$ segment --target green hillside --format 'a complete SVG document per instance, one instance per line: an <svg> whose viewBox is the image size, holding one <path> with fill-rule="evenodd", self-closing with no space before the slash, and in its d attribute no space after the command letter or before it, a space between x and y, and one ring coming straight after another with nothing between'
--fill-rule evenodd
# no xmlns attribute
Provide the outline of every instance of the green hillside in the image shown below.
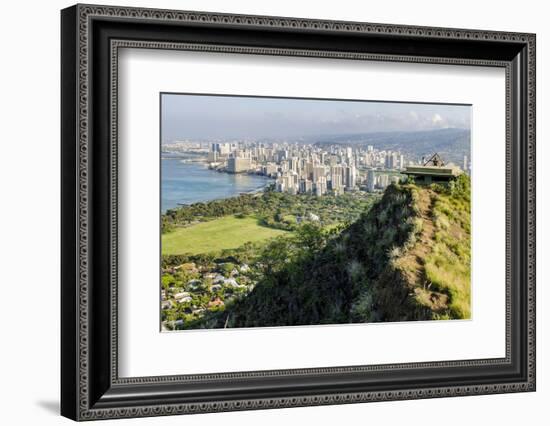
<svg viewBox="0 0 550 426"><path fill-rule="evenodd" d="M264 268L259 281L247 296L226 307L223 311L209 313L194 324L192 328L274 326L337 323L470 318L470 184L468 176L462 176L449 187L436 186L424 187L412 184L390 185L381 199L349 226L328 231L312 224L300 227L295 233L289 246L289 239L280 240L276 238L264 247L258 262Z"/></svg>

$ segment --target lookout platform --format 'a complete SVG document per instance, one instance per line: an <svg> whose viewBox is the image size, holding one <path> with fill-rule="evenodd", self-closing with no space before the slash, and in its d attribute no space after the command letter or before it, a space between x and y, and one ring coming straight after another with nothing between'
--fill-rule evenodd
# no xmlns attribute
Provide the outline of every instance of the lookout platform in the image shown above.
<svg viewBox="0 0 550 426"><path fill-rule="evenodd" d="M409 176L414 177L415 183L420 184L428 185L432 183L447 183L456 178L464 172L457 166L453 164L444 165L445 164L436 152L429 160L423 163L423 165L413 166L407 166L402 173Z"/></svg>

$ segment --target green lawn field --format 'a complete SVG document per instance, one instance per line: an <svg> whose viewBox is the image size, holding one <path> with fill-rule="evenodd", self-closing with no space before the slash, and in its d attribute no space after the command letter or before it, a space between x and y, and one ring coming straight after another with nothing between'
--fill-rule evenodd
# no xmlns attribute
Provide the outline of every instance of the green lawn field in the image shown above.
<svg viewBox="0 0 550 426"><path fill-rule="evenodd" d="M195 254L211 252L215 252L224 249L237 248L247 242L256 242L285 234L289 234L289 232L259 225L257 219L251 216L243 218L237 218L233 216L227 216L183 228L179 228L171 232L162 235L162 254Z"/></svg>

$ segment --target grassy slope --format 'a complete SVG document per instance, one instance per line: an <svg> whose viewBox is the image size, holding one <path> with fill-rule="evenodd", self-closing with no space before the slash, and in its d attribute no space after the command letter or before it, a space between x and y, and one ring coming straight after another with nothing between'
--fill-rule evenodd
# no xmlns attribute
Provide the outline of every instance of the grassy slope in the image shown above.
<svg viewBox="0 0 550 426"><path fill-rule="evenodd" d="M211 315L198 327L253 327L289 325L330 324L418 319L428 319L427 308L421 308L418 313L414 312L418 303L411 307L412 301L405 303L409 290L399 281L394 281L396 285L382 291L374 284L386 269L392 248L403 246L408 239L414 224L410 190L392 185L386 190L382 199L362 214L360 218L338 235L330 239L315 252L305 253L278 266L263 277L248 296L220 315ZM274 249L270 255L272 259L284 259L284 253Z"/></svg>
<svg viewBox="0 0 550 426"><path fill-rule="evenodd" d="M425 260L425 267L426 277L434 289L444 292L449 295L449 317L454 318L470 318L471 314L470 302L471 296L470 282L471 270L470 229L470 200L469 191L454 196L447 194L439 194L434 200L432 206L432 215L435 229L432 250Z"/></svg>
<svg viewBox="0 0 550 426"><path fill-rule="evenodd" d="M248 242L255 242L260 241L281 235L288 234L288 232L259 225L257 219L251 215L244 218L237 218L234 216L226 216L217 219L187 227L178 228L171 232L162 235L162 254L166 255L175 254L195 254L219 251L223 249L237 248Z"/></svg>
<svg viewBox="0 0 550 426"><path fill-rule="evenodd" d="M470 220L469 181L465 190L452 192L443 188L418 186L410 184L388 187L383 198L364 215L307 262L290 263L280 272L261 281L247 298L207 327L222 327L230 316L229 327L290 325L305 324L452 319L470 319Z"/></svg>
<svg viewBox="0 0 550 426"><path fill-rule="evenodd" d="M392 261L392 266L405 277L405 281L414 293L414 299L420 305L429 309L433 319L466 319L471 317L470 262L470 191L469 187L462 191L449 192L436 188L432 189L419 186L416 202L422 223L414 245Z"/></svg>

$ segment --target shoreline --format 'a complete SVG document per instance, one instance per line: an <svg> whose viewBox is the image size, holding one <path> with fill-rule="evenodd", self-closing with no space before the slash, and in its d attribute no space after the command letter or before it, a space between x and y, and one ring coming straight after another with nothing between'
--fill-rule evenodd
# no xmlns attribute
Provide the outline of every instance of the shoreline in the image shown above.
<svg viewBox="0 0 550 426"><path fill-rule="evenodd" d="M170 210L174 210L200 203L205 203L239 197L242 195L253 195L263 193L269 186L273 184L274 180L264 175L249 172L236 174L229 173L225 171L219 171L208 167L205 161L179 161L183 167L190 166L195 168L193 169L207 170L234 177L233 179L229 178L224 187L228 193L224 195L214 193L212 197L198 198L190 202L185 202L177 201L175 206L163 208L163 194L164 190L163 186L162 177L160 184L160 205L161 216L166 214ZM242 190L238 190L239 183L234 182L240 179L236 176L255 178L262 181L258 185L244 186ZM205 184L205 191L197 190L190 190L193 194L197 193L203 195L208 194L211 188L209 184ZM178 186L182 188L181 192L185 192L186 182L181 182ZM172 160L182 160L182 157L171 157L165 159ZM177 197L171 197L173 203ZM209 177L205 176L205 183Z"/></svg>
<svg viewBox="0 0 550 426"><path fill-rule="evenodd" d="M178 203L176 208L167 210L171 210L183 207L190 206L201 203L206 203L215 201L228 200L226 199L236 198L243 195L254 195L263 193L269 184L268 182L264 185L248 191L243 191L229 197L217 198L209 200L198 201L191 203ZM165 212L161 214L165 214Z"/></svg>

